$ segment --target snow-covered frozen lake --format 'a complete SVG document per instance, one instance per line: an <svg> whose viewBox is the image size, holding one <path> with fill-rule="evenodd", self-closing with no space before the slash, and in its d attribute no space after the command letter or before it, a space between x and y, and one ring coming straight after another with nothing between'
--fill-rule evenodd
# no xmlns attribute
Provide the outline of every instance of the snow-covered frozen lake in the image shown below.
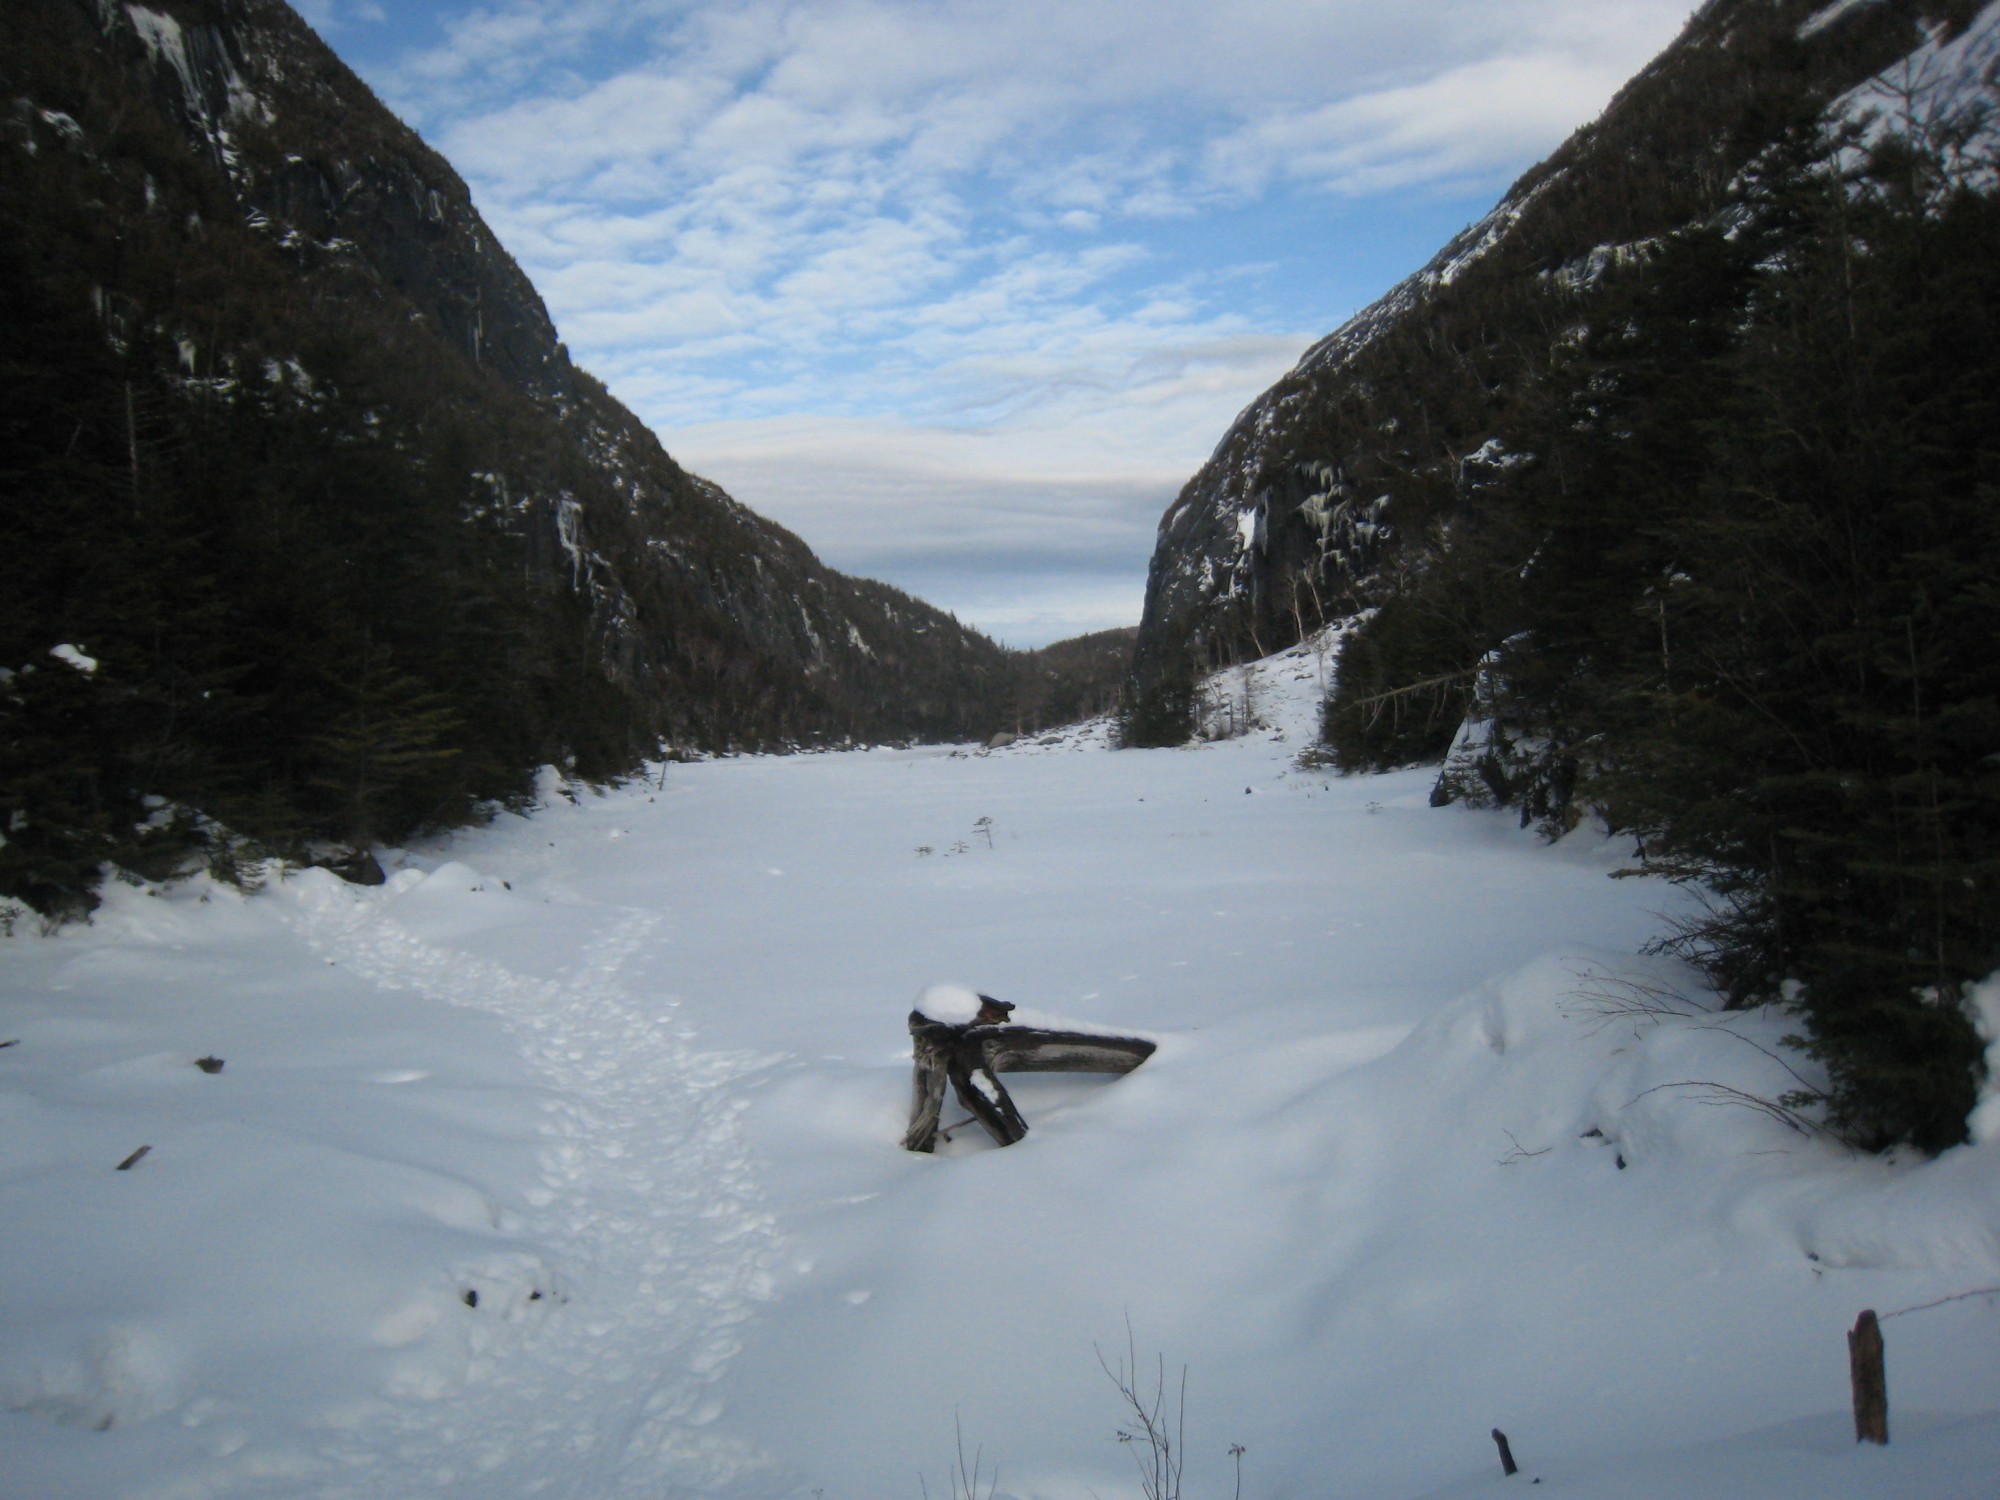
<svg viewBox="0 0 2000 1500"><path fill-rule="evenodd" d="M655 783L580 795L393 858L388 886L364 891L313 870L246 896L199 881L159 892L115 885L92 926L1 941L0 1158L0 1498L822 1496L842 1500L951 1495L956 1430L1001 1498L1075 1500L1139 1492L1103 1356L1186 1381L1186 1496L1231 1495L1251 1497L1477 1495L1532 1483L1548 1496L1977 1496L2000 1490L2000 1305L1980 1295L1887 1320L1892 1445L1852 1443L1844 1334L1863 1307L1892 1312L2000 1284L2000 1100L1982 1110L1978 1143L1929 1163L1856 1158L1752 1105L1798 1086L1779 1059L1782 1018L1713 1015L1684 971L1636 954L1680 898L1654 881L1610 879L1629 849L1585 833L1548 846L1503 814L1428 807L1429 772L1345 780L1295 763L1310 736L1319 662L1301 650L1257 669L1265 733L1186 750L1107 753L1100 729L989 751L885 750L669 766ZM1161 1044L1129 1077L1020 1080L1029 1138L1004 1152L963 1130L934 1158L903 1153L911 1000L938 980ZM1506 1430L1524 1473L1502 1480L1492 1428Z"/></svg>

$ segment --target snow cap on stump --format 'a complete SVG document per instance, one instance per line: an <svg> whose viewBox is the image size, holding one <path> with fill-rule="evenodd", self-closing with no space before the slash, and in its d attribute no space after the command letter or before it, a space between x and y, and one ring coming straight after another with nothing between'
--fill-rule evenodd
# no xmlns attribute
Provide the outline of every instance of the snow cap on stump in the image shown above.
<svg viewBox="0 0 2000 1500"><path fill-rule="evenodd" d="M914 1004L915 1011L931 1021L946 1025L960 1026L983 1022L1004 1022L1014 1007L1010 1004L996 1000L962 984L942 983L928 986L919 993Z"/></svg>

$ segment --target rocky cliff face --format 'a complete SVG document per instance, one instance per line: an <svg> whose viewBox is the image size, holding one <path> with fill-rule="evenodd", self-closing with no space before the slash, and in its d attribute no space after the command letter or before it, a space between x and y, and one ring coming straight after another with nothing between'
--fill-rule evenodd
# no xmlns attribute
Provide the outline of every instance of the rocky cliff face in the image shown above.
<svg viewBox="0 0 2000 1500"><path fill-rule="evenodd" d="M298 270L319 275L337 269L373 280L380 294L402 297L450 343L523 389L550 396L564 389L568 363L537 293L481 223L465 186L447 162L389 116L365 87L280 0L236 0L219 4L122 4L115 0L79 0L67 15L46 17L42 40L80 52L94 50L117 68L101 81L144 99L183 135L195 158L213 171L247 221L296 258Z"/></svg>
<svg viewBox="0 0 2000 1500"><path fill-rule="evenodd" d="M226 380L250 358L300 359L307 378L318 379L303 349L271 346L369 337L380 324L399 321L415 331L377 352L401 376L442 363L470 401L499 388L528 426L457 456L517 537L526 568L588 603L599 668L626 698L636 735L706 743L854 736L976 733L1000 722L1009 667L998 649L922 603L824 569L802 542L678 467L648 431L570 360L537 293L480 219L458 174L377 103L366 88L280 0L27 0L14 10L5 70L19 149L94 158L112 186L134 159L110 113L147 110L186 148L149 142L173 167L147 171L136 202L107 191L104 210L166 219L230 218L229 256L249 256L292 306L211 338L188 319L189 306L118 284L118 266L104 266L107 293L136 326L172 328L188 372ZM171 252L195 263L223 258L215 234L184 233Z"/></svg>
<svg viewBox="0 0 2000 1500"><path fill-rule="evenodd" d="M1307 352L1294 370L1244 412L1161 520L1135 667L1141 692L1157 695L1191 671L1277 648L1319 623L1377 605L1412 571L1428 566L1429 540L1479 508L1483 489L1518 456L1507 438L1511 420L1565 349L1591 327L1605 270L1643 262L1664 236L1729 211L1731 184L1789 128L1821 118L1873 77L1885 80L1880 105L1890 109L1905 60L1917 58L1938 90L1939 52L1989 8L1977 0L1710 0L1672 47L1629 84L1600 117L1519 181L1494 210L1373 306ZM1962 82L1990 61L1977 46L1950 56Z"/></svg>
<svg viewBox="0 0 2000 1500"><path fill-rule="evenodd" d="M0 890L47 910L84 907L104 861L157 872L238 856L240 836L289 854L396 837L526 793L538 764L609 777L658 752L986 735L1017 718L1027 664L918 599L824 568L804 543L679 467L644 426L569 359L538 295L477 215L462 180L391 115L280 0L18 0L0 9L0 475L11 534L0 567Z"/></svg>

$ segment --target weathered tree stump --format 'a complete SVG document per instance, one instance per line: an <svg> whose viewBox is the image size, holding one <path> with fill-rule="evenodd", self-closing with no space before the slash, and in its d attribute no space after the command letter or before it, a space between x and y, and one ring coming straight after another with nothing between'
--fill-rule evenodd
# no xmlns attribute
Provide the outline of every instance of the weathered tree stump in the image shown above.
<svg viewBox="0 0 2000 1500"><path fill-rule="evenodd" d="M1848 1335L1853 1408L1857 1441L1886 1445L1889 1440L1884 1346L1877 1316L1873 1310L1864 1310Z"/></svg>
<svg viewBox="0 0 2000 1500"><path fill-rule="evenodd" d="M1014 1007L980 995L977 1012L968 1020L939 1020L919 1009L910 1011L908 1025L913 1041L913 1077L910 1116L903 1144L909 1151L927 1153L935 1150L946 1085L999 1146L1009 1146L1027 1134L1028 1126L997 1075L1006 1072L1093 1072L1123 1074L1133 1070L1156 1050L1156 1044L1146 1039L1017 1025L1006 1019Z"/></svg>

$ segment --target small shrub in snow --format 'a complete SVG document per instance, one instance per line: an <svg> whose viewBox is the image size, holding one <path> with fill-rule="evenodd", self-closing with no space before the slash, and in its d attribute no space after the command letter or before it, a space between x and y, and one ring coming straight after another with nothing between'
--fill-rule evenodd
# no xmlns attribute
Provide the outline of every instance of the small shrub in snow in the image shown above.
<svg viewBox="0 0 2000 1500"><path fill-rule="evenodd" d="M954 1413L955 1465L948 1473L949 1500L994 1500L998 1482L998 1464L987 1474L983 1461L983 1448L976 1448L969 1466L965 1454L962 1426ZM921 1471L919 1477L920 1488L925 1500L929 1500L928 1483Z"/></svg>
<svg viewBox="0 0 2000 1500"><path fill-rule="evenodd" d="M1147 1392L1137 1364L1135 1344L1128 1319L1125 1357L1113 1363L1100 1348L1096 1350L1099 1364L1120 1395L1127 1412L1116 1439L1131 1450L1146 1500L1181 1500L1183 1475L1187 1368L1184 1364L1170 1408L1163 1355L1156 1357L1156 1370L1151 1392Z"/></svg>

